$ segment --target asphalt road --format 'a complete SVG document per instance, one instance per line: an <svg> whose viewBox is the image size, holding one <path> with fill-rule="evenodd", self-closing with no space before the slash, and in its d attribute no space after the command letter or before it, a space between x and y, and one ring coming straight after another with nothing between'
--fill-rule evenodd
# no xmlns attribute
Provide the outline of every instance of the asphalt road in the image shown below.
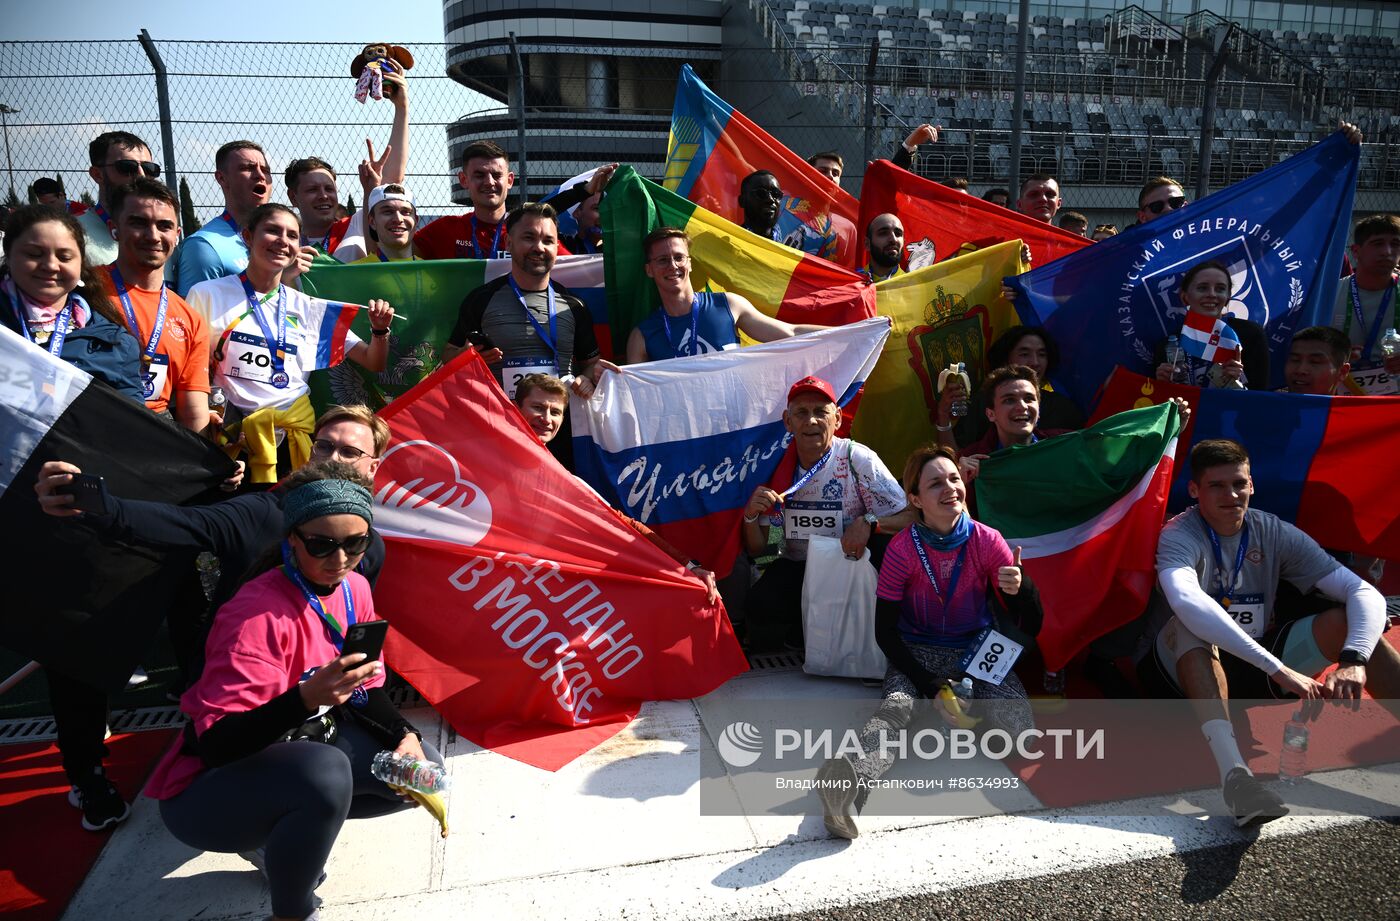
<svg viewBox="0 0 1400 921"><path fill-rule="evenodd" d="M1359 919L1371 921L1400 918L1400 820L1386 819L1260 842L1243 836L1238 843L1065 874L1004 882L920 896L778 917L799 921L926 921L956 919L1128 919L1139 921L1162 919Z"/></svg>

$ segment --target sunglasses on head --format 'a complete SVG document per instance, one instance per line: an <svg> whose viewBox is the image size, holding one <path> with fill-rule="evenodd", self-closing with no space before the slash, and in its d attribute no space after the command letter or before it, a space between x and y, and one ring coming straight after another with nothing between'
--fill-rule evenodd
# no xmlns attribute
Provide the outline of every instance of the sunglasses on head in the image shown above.
<svg viewBox="0 0 1400 921"><path fill-rule="evenodd" d="M337 550L343 550L347 556L355 556L363 554L370 544L372 536L368 533L348 538L342 541L322 536L304 534L298 529L292 529L308 554L315 558L327 558Z"/></svg>
<svg viewBox="0 0 1400 921"><path fill-rule="evenodd" d="M1160 200L1149 203L1144 206L1144 208L1154 214L1161 214L1168 207L1172 210L1176 210L1182 207L1186 202L1185 196L1172 196L1164 201Z"/></svg>
<svg viewBox="0 0 1400 921"><path fill-rule="evenodd" d="M155 178L160 175L161 167L157 163L148 161L144 162L133 159L122 159L106 164L126 176L134 176L139 172L143 172L149 178Z"/></svg>

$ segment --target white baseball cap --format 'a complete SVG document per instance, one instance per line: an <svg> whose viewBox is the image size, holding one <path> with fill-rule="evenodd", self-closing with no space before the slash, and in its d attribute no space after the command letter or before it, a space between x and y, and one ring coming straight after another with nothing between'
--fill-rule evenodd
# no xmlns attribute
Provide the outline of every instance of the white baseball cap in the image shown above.
<svg viewBox="0 0 1400 921"><path fill-rule="evenodd" d="M370 215L378 204L385 201L405 201L416 211L416 206L412 194L405 186L395 183L378 185L371 191L366 208Z"/></svg>

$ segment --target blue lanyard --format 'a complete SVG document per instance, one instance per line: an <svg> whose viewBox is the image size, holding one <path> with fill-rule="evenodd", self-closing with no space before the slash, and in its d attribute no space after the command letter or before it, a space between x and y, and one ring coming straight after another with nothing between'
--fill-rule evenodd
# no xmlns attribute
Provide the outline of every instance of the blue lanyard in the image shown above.
<svg viewBox="0 0 1400 921"><path fill-rule="evenodd" d="M239 234L239 228L233 216L225 209L221 214L218 219L227 222L230 227L234 232L235 236Z"/></svg>
<svg viewBox="0 0 1400 921"><path fill-rule="evenodd" d="M556 370L559 366L559 363L555 293L552 287L548 283L546 289L547 299L547 309L549 332L547 336L543 328L530 311L526 303L525 296L512 277L508 276L509 283L521 305L526 317L540 338L554 355Z"/></svg>
<svg viewBox="0 0 1400 921"><path fill-rule="evenodd" d="M289 542L284 540L282 544L283 571L303 595L307 603L326 625L331 641L339 652L343 647L345 632L335 620L326 611L319 598L302 575L293 564ZM348 580L343 580L340 586L345 607L347 620L346 629L356 623L354 603Z"/></svg>
<svg viewBox="0 0 1400 921"><path fill-rule="evenodd" d="M69 330L70 320L73 314L74 298L70 295L69 300L55 318L54 327L47 346L49 354L60 357L61 350ZM25 316L25 309L23 305L23 294L15 287L16 298L13 307L23 335L32 342L37 343L36 337L31 331Z"/></svg>
<svg viewBox="0 0 1400 921"><path fill-rule="evenodd" d="M144 349L142 359L144 364L150 364L156 351L166 321L168 302L168 291L166 285L162 282L158 309L154 320L152 332ZM117 267L114 264L110 272L114 288L121 302L131 333L139 341L140 333L138 320L126 286Z"/></svg>
<svg viewBox="0 0 1400 921"><path fill-rule="evenodd" d="M478 240L478 221L474 212L470 217L470 239L474 258L494 258L499 251L504 225L504 220L496 224L490 251L483 255Z"/></svg>
<svg viewBox="0 0 1400 921"><path fill-rule="evenodd" d="M115 227L108 212L99 204L93 204L92 209L97 216L103 220L109 230L115 231Z"/></svg>
<svg viewBox="0 0 1400 921"><path fill-rule="evenodd" d="M1395 292L1395 284L1393 280L1383 294L1370 330L1366 337L1364 348L1361 354L1363 361L1370 355L1378 340L1383 327L1386 313ZM1352 309L1359 327L1364 328L1364 316L1359 289L1354 273L1350 280L1350 296ZM1350 333L1350 317L1347 317L1344 332ZM1400 326L1400 317L1395 322ZM1400 313L1399 306L1396 313Z"/></svg>
<svg viewBox="0 0 1400 921"><path fill-rule="evenodd" d="M809 482L827 463L831 457L834 446L830 446L820 459L799 478L795 478L792 485L780 495L780 499L785 499L798 491Z"/></svg>
<svg viewBox="0 0 1400 921"><path fill-rule="evenodd" d="M278 301L275 313L276 330L275 339L272 327L263 315L257 295L245 271L239 275L250 308L250 312L258 324L271 351L272 385L278 387L286 387L289 379L285 371L285 353L287 338L288 316L286 308L286 291L283 285L278 285Z"/></svg>
<svg viewBox="0 0 1400 921"><path fill-rule="evenodd" d="M911 526L911 535L917 555L935 594L944 608L946 621L946 612L948 604L952 599L959 581L965 558L967 547L966 542L960 547L949 578L946 594L940 591L935 575L922 540L917 531L917 526Z"/></svg>
<svg viewBox="0 0 1400 921"><path fill-rule="evenodd" d="M1228 609L1231 602L1230 596L1238 586L1243 564L1249 543L1249 529L1247 520L1244 524L1236 556L1233 573L1228 584L1224 584L1224 573L1225 569L1220 541L1218 536L1208 524L1201 520L1211 542L1216 567L1217 581L1222 587L1221 596L1218 600L1222 607Z"/></svg>
<svg viewBox="0 0 1400 921"><path fill-rule="evenodd" d="M688 354L692 356L699 354L698 335L699 295L694 293L690 310L690 349ZM668 343L671 342L672 332L668 314L663 306L661 310L661 314ZM678 343L673 348L677 355L681 355Z"/></svg>
<svg viewBox="0 0 1400 921"><path fill-rule="evenodd" d="M383 254L382 250L377 249L376 252L378 259L381 263L385 263L391 261Z"/></svg>

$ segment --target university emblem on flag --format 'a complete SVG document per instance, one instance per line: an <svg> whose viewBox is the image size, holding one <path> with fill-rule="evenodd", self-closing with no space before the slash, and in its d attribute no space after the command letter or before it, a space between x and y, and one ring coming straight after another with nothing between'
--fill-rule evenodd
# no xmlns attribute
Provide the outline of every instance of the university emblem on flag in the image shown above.
<svg viewBox="0 0 1400 921"><path fill-rule="evenodd" d="M376 493L376 525L382 530L406 536L448 541L464 546L472 546L484 538L491 528L492 508L487 495L474 483L464 478L456 459L436 444L422 439L396 444L386 452L376 479L381 484Z"/></svg>
<svg viewBox="0 0 1400 921"><path fill-rule="evenodd" d="M1270 306L1264 286L1260 283L1258 270L1243 235L1236 235L1230 239L1201 249L1188 257L1179 259L1141 276L1140 282L1158 303L1165 316L1172 317L1184 316L1185 308L1180 299L1179 292L1186 272L1199 263L1207 261L1219 261L1228 268L1231 286L1231 300L1224 310L1238 317L1251 320L1261 325L1267 325L1270 317Z"/></svg>

